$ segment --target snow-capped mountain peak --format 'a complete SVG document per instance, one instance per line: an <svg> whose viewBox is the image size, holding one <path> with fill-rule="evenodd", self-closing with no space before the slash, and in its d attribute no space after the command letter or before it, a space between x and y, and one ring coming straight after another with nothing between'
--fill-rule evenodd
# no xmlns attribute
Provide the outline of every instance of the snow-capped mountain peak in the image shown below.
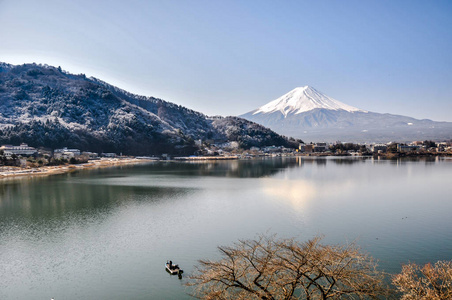
<svg viewBox="0 0 452 300"><path fill-rule="evenodd" d="M279 111L286 117L290 114L298 114L316 109L341 110L352 112L366 112L366 111L350 106L323 94L308 85L303 87L298 87L277 99L272 101L257 109L253 114L254 115L262 113L264 114L277 112Z"/></svg>

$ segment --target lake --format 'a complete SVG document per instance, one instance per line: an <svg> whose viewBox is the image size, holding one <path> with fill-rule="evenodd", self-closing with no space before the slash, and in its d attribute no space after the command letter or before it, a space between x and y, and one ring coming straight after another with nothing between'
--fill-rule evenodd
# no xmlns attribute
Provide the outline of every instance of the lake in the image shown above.
<svg viewBox="0 0 452 300"><path fill-rule="evenodd" d="M324 236L324 243L341 244L353 241L379 261L380 269L393 273L399 272L403 263L411 262L422 263L452 259L452 160L440 158L425 160L385 160L354 158L294 158L282 158L191 163L159 162L140 165L83 171L61 175L0 181L0 299L184 299L192 299L186 293L191 291L183 285L198 259L219 257L217 246L231 244L239 239L253 238L262 233L276 234L280 237L295 237L302 242L319 234ZM167 274L163 265L170 258L185 271L183 279Z"/></svg>

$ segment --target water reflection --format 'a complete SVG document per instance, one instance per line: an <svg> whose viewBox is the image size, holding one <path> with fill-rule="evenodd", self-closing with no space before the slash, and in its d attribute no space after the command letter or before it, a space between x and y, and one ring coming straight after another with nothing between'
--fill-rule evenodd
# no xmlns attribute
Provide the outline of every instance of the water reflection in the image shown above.
<svg viewBox="0 0 452 300"><path fill-rule="evenodd" d="M129 201L139 201L144 198L148 201L156 201L167 198L177 198L177 195L186 193L187 189L174 187L170 188L166 187L144 186L118 186L99 183L88 187L84 184L76 181L66 180L58 177L52 177L29 179L10 181L0 185L0 220L5 220L9 218L25 217L26 218L46 218L50 219L54 217L62 216L69 213L87 213L94 214L100 210L107 210L125 204ZM121 178L121 176L114 178Z"/></svg>
<svg viewBox="0 0 452 300"><path fill-rule="evenodd" d="M211 176L237 178L255 178L271 176L287 168L292 168L298 165L297 158L275 158L273 159L262 159L242 160L220 161L193 162L179 163L161 163L149 165L146 170L155 173L170 173L187 176Z"/></svg>
<svg viewBox="0 0 452 300"><path fill-rule="evenodd" d="M326 187L323 183L310 179L278 179L270 178L262 182L262 191L271 198L272 198L276 201L284 201L290 208L301 212L306 210L309 206L311 201L318 199L336 199L338 195L346 195L357 186L359 182L344 178L332 181L328 181L328 185Z"/></svg>
<svg viewBox="0 0 452 300"><path fill-rule="evenodd" d="M393 160L383 160L368 158L300 157L282 158L186 163L169 163L163 162L133 167L123 167L108 169L104 169L47 177L40 177L17 179L0 182L0 218L5 219L12 216L50 218L70 212L98 210L116 206L128 201L140 199L140 195L146 195L146 201L173 198L178 194L185 193L190 189L202 189L206 186L193 184L192 177L231 178L274 178L279 180L264 183L264 190L267 194L280 198L288 199L295 207L301 207L307 200L329 191L338 191L342 192L350 186L350 182L344 183L344 176L330 176L324 173L322 181L315 180L311 178L313 170L311 166L323 168L330 163L339 167L363 164L370 159L373 163L398 166L414 163L424 162L427 167L439 162L439 158L412 158ZM379 179L369 179L370 174L366 173L353 179L353 182L375 180L376 183ZM330 183L327 188L317 185L326 181ZM386 176L399 176L401 174L391 173ZM153 180L148 179L148 175L154 175ZM404 170L407 174L411 172L409 168ZM309 170L301 171L309 165ZM372 173L376 174L379 170L375 169ZM156 174L163 175L156 178ZM375 178L384 178L379 175Z"/></svg>
<svg viewBox="0 0 452 300"><path fill-rule="evenodd" d="M280 172L283 172L288 169L299 168L306 164L320 166L325 166L330 163L338 165L350 165L363 163L369 158L354 158L346 157L342 158L324 157L276 157L274 158L253 159L245 160L217 161L201 161L170 163L158 163L141 167L147 172L151 172L157 174L174 174L190 176L211 176L237 178L251 178L270 177Z"/></svg>
<svg viewBox="0 0 452 300"><path fill-rule="evenodd" d="M162 268L166 259L177 258L188 275L198 259L214 257L217 245L227 245L241 238L253 238L256 234L269 230L287 236L308 237L318 234L324 234L328 243L342 243L347 239L359 238L359 243L375 257L383 261L386 270L397 272L401 262L409 261L424 262L450 258L452 221L449 215L452 203L447 200L451 193L450 178L452 160L405 160L385 161L376 159L295 157L286 158L190 163L161 162L138 166L93 170L49 177L0 181L0 295L0 299L82 299L187 299L184 288L178 280L171 280Z"/></svg>
<svg viewBox="0 0 452 300"><path fill-rule="evenodd" d="M314 184L307 181L299 180L288 180L268 179L263 182L263 192L277 201L287 201L287 203L291 208L296 210L301 211L305 210L311 199L314 199L318 192L318 191Z"/></svg>

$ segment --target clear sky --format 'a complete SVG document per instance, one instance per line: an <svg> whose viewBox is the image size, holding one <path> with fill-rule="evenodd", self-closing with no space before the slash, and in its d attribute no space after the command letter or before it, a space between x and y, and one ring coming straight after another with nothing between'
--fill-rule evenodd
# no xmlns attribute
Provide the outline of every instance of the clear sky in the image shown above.
<svg viewBox="0 0 452 300"><path fill-rule="evenodd" d="M0 0L0 61L16 64L33 62L59 66L72 73L85 73L137 94L158 97L210 115L237 115L245 113L281 96L295 87L309 85L331 97L350 105L370 111L399 114L442 121L452 121L452 1L380 0L358 1L298 1L166 0L151 1L125 0L98 1L94 0Z"/></svg>

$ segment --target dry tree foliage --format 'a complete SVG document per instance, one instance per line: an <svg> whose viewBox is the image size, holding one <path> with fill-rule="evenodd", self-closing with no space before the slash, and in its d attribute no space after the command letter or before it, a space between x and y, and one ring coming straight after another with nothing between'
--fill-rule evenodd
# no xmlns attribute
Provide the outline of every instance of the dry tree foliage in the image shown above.
<svg viewBox="0 0 452 300"><path fill-rule="evenodd" d="M393 283L403 295L401 299L404 300L439 300L452 299L452 261L439 261L432 266L430 263L421 268L420 266L412 263L402 266L402 271L400 274L393 276Z"/></svg>
<svg viewBox="0 0 452 300"><path fill-rule="evenodd" d="M274 236L267 237L261 236L255 240L241 240L230 247L218 247L223 257L220 261L201 260L199 265L190 279L188 285L194 287L193 296L202 299L327 299L375 299L386 298L390 293L389 289L383 283L384 274L376 270L376 263L368 256L361 253L355 244L344 246L329 246L320 244L321 238L317 237L304 243L297 242L293 239L278 239Z"/></svg>

